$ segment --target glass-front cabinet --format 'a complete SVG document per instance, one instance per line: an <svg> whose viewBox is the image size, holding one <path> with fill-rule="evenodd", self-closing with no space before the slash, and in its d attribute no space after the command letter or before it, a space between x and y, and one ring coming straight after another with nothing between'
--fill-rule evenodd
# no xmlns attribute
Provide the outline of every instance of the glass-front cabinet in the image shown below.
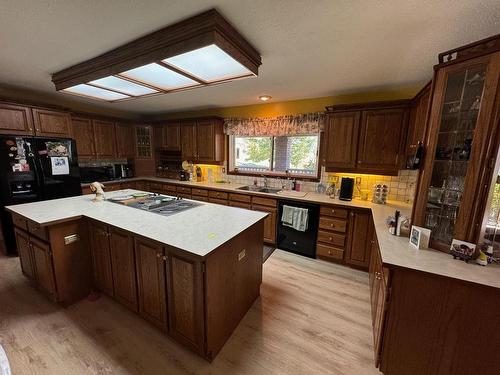
<svg viewBox="0 0 500 375"><path fill-rule="evenodd" d="M444 251L448 250L454 238L477 243L483 216L484 205L488 192L482 181L491 178L492 174L489 157L496 145L493 141L498 127L495 120L500 56L499 52L452 64L445 64L436 70L431 109L427 124L426 151L419 187L419 191L414 208L414 224L431 229L431 247Z"/></svg>

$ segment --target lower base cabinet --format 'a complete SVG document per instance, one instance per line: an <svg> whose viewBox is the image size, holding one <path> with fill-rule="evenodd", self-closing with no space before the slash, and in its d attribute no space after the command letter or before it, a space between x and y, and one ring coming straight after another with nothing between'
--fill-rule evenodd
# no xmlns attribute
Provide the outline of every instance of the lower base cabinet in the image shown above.
<svg viewBox="0 0 500 375"><path fill-rule="evenodd" d="M137 276L139 311L140 315L164 331L168 331L166 283L166 262L167 258L162 246L152 241L140 238L135 238L135 252Z"/></svg>
<svg viewBox="0 0 500 375"><path fill-rule="evenodd" d="M27 225L23 224L19 216L15 222L15 233L19 257L23 274L29 279L45 294L52 300L66 306L87 296L91 290L91 274L92 270L91 257L88 251L87 232L86 223L82 220L77 220L54 225L48 228L32 225L29 221Z"/></svg>
<svg viewBox="0 0 500 375"><path fill-rule="evenodd" d="M92 255L93 273L93 279L95 287L110 296L114 295L113 279L112 274L111 252L110 251L107 226L103 224L95 222L89 222L90 246Z"/></svg>
<svg viewBox="0 0 500 375"><path fill-rule="evenodd" d="M95 221L89 220L91 251L94 268L94 286L131 309L184 345L209 360L214 358L260 293L260 286L262 279L262 238L264 225L262 221L255 224L218 248L204 258L178 249L155 242Z"/></svg>
<svg viewBox="0 0 500 375"><path fill-rule="evenodd" d="M138 306L137 297L136 272L134 248L134 241L132 236L127 232L119 230L111 227L108 232L109 234L109 243L111 258L113 280L114 298L132 310L137 311Z"/></svg>
<svg viewBox="0 0 500 375"><path fill-rule="evenodd" d="M347 250L345 259L346 263L352 265L368 269L370 262L370 258L372 245L371 240L374 234L374 227L371 211L356 211L352 210L350 214L348 240Z"/></svg>

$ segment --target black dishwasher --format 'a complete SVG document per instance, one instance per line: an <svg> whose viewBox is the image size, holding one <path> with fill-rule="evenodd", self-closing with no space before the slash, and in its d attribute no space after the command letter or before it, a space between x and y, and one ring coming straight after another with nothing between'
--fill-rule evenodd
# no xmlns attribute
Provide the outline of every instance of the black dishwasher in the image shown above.
<svg viewBox="0 0 500 375"><path fill-rule="evenodd" d="M316 258L316 243L319 220L319 205L306 203L295 201L279 200L277 222L278 220L277 243L277 248L313 258ZM308 225L306 231L300 231L284 224L282 220L283 212L283 206L303 208L308 210Z"/></svg>

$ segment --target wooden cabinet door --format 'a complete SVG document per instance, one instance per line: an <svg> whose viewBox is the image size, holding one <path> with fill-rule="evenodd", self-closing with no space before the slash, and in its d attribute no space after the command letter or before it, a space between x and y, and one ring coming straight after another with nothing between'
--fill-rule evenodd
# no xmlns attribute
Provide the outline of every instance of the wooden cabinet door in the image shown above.
<svg viewBox="0 0 500 375"><path fill-rule="evenodd" d="M212 121L208 120L202 121L197 121L196 134L197 160L204 162L215 161L215 136L214 125Z"/></svg>
<svg viewBox="0 0 500 375"><path fill-rule="evenodd" d="M30 238L32 253L33 251L33 256L34 266L36 277L37 282L40 288L48 294L54 297L56 292L55 287L55 283L52 259L52 256L49 245L43 242L37 240L33 238Z"/></svg>
<svg viewBox="0 0 500 375"><path fill-rule="evenodd" d="M401 167L405 152L405 145L407 126L407 109L403 108L393 108L389 109L380 109L363 111L362 115L360 136L358 152L357 168L359 172L386 174L395 175Z"/></svg>
<svg viewBox="0 0 500 375"><path fill-rule="evenodd" d="M124 124L117 123L115 127L116 137L117 157L124 158L135 158L135 129L132 125Z"/></svg>
<svg viewBox="0 0 500 375"><path fill-rule="evenodd" d="M409 116L408 135L407 133L406 151L407 155L414 155L418 146L419 142L425 143L426 124L427 112L429 105L431 93L429 83L423 90L418 97L411 109Z"/></svg>
<svg viewBox="0 0 500 375"><path fill-rule="evenodd" d="M183 160L189 160L191 161L196 159L197 155L196 150L197 146L196 143L197 139L196 134L196 122L183 122L181 125L181 146L182 156Z"/></svg>
<svg viewBox="0 0 500 375"><path fill-rule="evenodd" d="M98 158L112 158L116 156L115 135L115 125L113 122L98 120L93 120L94 132L96 148L96 154Z"/></svg>
<svg viewBox="0 0 500 375"><path fill-rule="evenodd" d="M72 131L72 137L76 142L77 152L79 157L86 158L94 158L96 155L95 141L93 127L91 119L85 118L72 117L71 121Z"/></svg>
<svg viewBox="0 0 500 375"><path fill-rule="evenodd" d="M181 150L181 139L180 124L178 121L173 123L169 123L164 126L165 148L168 150L176 151Z"/></svg>
<svg viewBox="0 0 500 375"><path fill-rule="evenodd" d="M363 212L351 211L349 225L349 241L347 249L346 262L350 264L366 268L369 267L371 251L371 243L374 230L372 220L372 216L370 212Z"/></svg>
<svg viewBox="0 0 500 375"><path fill-rule="evenodd" d="M324 135L325 139L323 144L325 145L324 158L324 164L327 169L341 170L346 169L354 169L356 166L356 160L358 145L360 114L359 110L351 112L341 112L329 114Z"/></svg>
<svg viewBox="0 0 500 375"><path fill-rule="evenodd" d="M135 263L134 244L133 237L127 232L110 228L109 233L112 270L113 278L114 298L132 310L137 311L137 304L136 267Z"/></svg>
<svg viewBox="0 0 500 375"><path fill-rule="evenodd" d="M0 103L0 134L24 135L33 134L34 132L33 125L31 110L27 107L20 106L3 103Z"/></svg>
<svg viewBox="0 0 500 375"><path fill-rule="evenodd" d="M166 258L162 246L156 243L142 239L135 238L135 250L139 308L139 313L146 319L162 329L167 331L167 302L166 287L165 266Z"/></svg>
<svg viewBox="0 0 500 375"><path fill-rule="evenodd" d="M35 132L37 136L56 137L70 137L71 118L69 113L50 110L36 108L32 108L32 112L34 121Z"/></svg>
<svg viewBox="0 0 500 375"><path fill-rule="evenodd" d="M94 283L97 288L108 295L113 296L113 282L109 238L107 230L107 226L96 222L90 222L89 225L90 243L92 256L93 268L93 273Z"/></svg>
<svg viewBox="0 0 500 375"><path fill-rule="evenodd" d="M27 233L16 228L15 229L15 235L17 246L17 250L19 255L21 267L23 274L31 280L35 280L35 273L32 255L31 245L29 241L29 237Z"/></svg>
<svg viewBox="0 0 500 375"><path fill-rule="evenodd" d="M194 350L199 353L203 352L204 328L203 286L202 267L201 263L169 251L167 247L167 284L169 327L169 333L176 339L189 346Z"/></svg>
<svg viewBox="0 0 500 375"><path fill-rule="evenodd" d="M276 230L277 210L276 208L258 205L252 205L252 210L269 213L269 214L264 220L264 236L263 240L267 243L274 244L276 243Z"/></svg>
<svg viewBox="0 0 500 375"><path fill-rule="evenodd" d="M163 125L158 125L153 127L153 146L155 150L158 149L163 149L165 146L165 129Z"/></svg>

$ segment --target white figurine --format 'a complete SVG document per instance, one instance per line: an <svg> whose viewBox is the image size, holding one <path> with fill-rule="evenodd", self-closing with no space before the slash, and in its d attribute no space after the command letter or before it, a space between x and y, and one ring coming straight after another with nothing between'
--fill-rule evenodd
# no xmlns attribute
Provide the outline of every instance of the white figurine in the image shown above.
<svg viewBox="0 0 500 375"><path fill-rule="evenodd" d="M97 195L95 197L93 200L93 201L98 202L103 201L105 198L103 189L105 188L104 185L98 182L94 182L90 184L90 190Z"/></svg>

